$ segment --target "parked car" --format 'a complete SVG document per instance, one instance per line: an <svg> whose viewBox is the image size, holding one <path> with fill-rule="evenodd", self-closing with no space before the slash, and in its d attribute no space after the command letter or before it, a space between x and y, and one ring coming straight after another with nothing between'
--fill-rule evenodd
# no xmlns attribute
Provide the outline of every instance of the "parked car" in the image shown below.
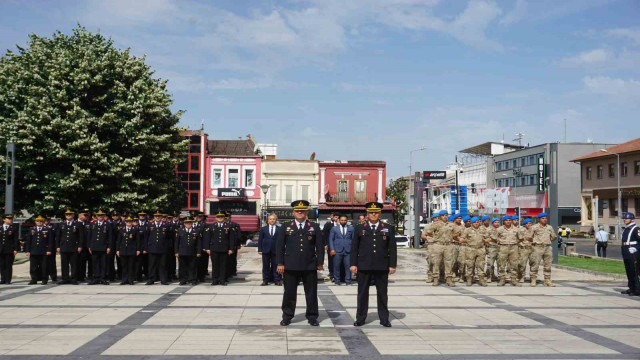
<svg viewBox="0 0 640 360"><path fill-rule="evenodd" d="M398 248L410 248L411 246L408 236L404 235L396 235L395 238L396 243Z"/></svg>

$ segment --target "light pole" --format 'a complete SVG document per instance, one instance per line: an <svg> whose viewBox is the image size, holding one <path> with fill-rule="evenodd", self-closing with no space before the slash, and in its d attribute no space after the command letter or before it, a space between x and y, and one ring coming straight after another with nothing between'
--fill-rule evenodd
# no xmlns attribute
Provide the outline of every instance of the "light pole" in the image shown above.
<svg viewBox="0 0 640 360"><path fill-rule="evenodd" d="M617 219L616 238L621 240L621 222L620 220L622 216L622 196L621 192L620 159L620 154L611 152L606 149L601 149L601 151L607 153L612 154L617 156L617 171L616 169L617 177L617 197L618 197L617 201L618 205L617 206L618 213Z"/></svg>
<svg viewBox="0 0 640 360"><path fill-rule="evenodd" d="M269 190L272 185L265 184L261 184L260 187L264 195L265 201L266 206L263 206L262 216L264 222L265 214L265 209L268 210L268 199L267 194Z"/></svg>
<svg viewBox="0 0 640 360"><path fill-rule="evenodd" d="M412 165L412 156L414 152L422 151L426 150L426 146L422 145L422 147L421 148L410 151L410 176L413 176Z"/></svg>
<svg viewBox="0 0 640 360"><path fill-rule="evenodd" d="M420 244L420 239L418 238L419 228L420 223L419 222L418 208L419 204L418 199L419 199L418 192L418 188L416 178L417 175L413 173L412 166L412 157L414 152L422 151L426 150L426 146L422 145L421 148L410 151L410 184L413 188L413 192L414 196L413 200L414 206L413 204L414 215L413 217L414 221L412 230L414 238L414 246L419 248Z"/></svg>

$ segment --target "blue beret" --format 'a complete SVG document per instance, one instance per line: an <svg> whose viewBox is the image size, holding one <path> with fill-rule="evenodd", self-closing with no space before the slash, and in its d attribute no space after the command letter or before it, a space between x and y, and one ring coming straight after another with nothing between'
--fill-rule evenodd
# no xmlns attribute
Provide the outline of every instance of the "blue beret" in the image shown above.
<svg viewBox="0 0 640 360"><path fill-rule="evenodd" d="M452 218L454 220L458 218L462 218L462 214L459 213L457 214L452 215L451 219Z"/></svg>
<svg viewBox="0 0 640 360"><path fill-rule="evenodd" d="M506 215L502 217L502 221L509 220L511 220L511 217L508 215Z"/></svg>
<svg viewBox="0 0 640 360"><path fill-rule="evenodd" d="M492 224L494 222L498 222L501 220L498 218L495 218L491 219Z"/></svg>
<svg viewBox="0 0 640 360"><path fill-rule="evenodd" d="M472 223L477 222L475 221L480 221L481 219L481 218L476 216L474 217L473 217L470 219Z"/></svg>
<svg viewBox="0 0 640 360"><path fill-rule="evenodd" d="M490 216L486 215L481 217L481 221L490 220Z"/></svg>
<svg viewBox="0 0 640 360"><path fill-rule="evenodd" d="M432 219L435 218L439 217L439 212L435 213L434 212L431 216Z"/></svg>
<svg viewBox="0 0 640 360"><path fill-rule="evenodd" d="M449 215L447 210L441 210L440 212L440 216L447 215Z"/></svg>
<svg viewBox="0 0 640 360"><path fill-rule="evenodd" d="M522 225L526 225L526 224L531 222L531 219L525 219L524 221L523 219Z"/></svg>
<svg viewBox="0 0 640 360"><path fill-rule="evenodd" d="M544 212L543 212L539 214L538 214L537 218L548 217L548 214Z"/></svg>
<svg viewBox="0 0 640 360"><path fill-rule="evenodd" d="M453 221L453 216L448 216L448 221Z"/></svg>
<svg viewBox="0 0 640 360"><path fill-rule="evenodd" d="M512 221L513 220L516 220L520 218L518 215L515 215L511 216Z"/></svg>
<svg viewBox="0 0 640 360"><path fill-rule="evenodd" d="M471 218L470 216L466 215L464 216L463 217L463 221L465 222L470 220Z"/></svg>

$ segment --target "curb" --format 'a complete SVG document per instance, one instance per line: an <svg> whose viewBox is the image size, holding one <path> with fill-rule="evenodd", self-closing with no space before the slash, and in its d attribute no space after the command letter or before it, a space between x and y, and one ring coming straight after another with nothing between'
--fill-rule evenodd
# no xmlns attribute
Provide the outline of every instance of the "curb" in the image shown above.
<svg viewBox="0 0 640 360"><path fill-rule="evenodd" d="M618 274L606 273L590 270L572 267L553 264L551 266L559 269L571 271L593 275L608 277L612 279L622 281L626 281L627 279L626 275Z"/></svg>

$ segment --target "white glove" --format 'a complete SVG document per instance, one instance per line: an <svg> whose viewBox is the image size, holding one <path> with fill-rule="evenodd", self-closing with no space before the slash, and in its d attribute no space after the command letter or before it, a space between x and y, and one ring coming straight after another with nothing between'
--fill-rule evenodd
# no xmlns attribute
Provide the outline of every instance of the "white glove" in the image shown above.
<svg viewBox="0 0 640 360"><path fill-rule="evenodd" d="M631 247L630 246L629 251L631 254L635 254L638 250L634 247Z"/></svg>

